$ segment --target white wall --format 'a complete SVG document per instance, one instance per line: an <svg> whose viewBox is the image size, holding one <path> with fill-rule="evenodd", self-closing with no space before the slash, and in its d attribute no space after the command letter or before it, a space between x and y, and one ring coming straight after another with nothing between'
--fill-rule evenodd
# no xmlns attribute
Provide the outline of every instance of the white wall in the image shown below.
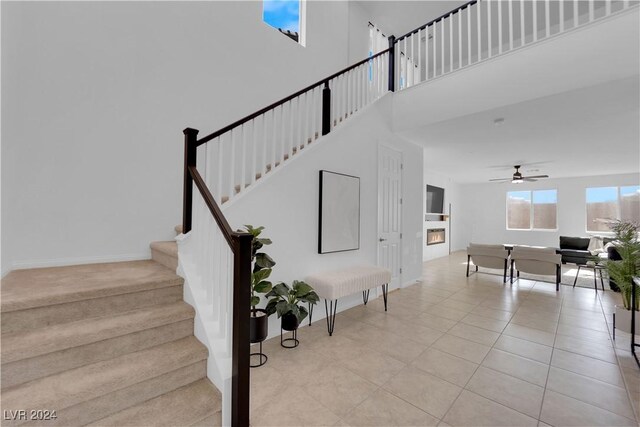
<svg viewBox="0 0 640 427"><path fill-rule="evenodd" d="M262 1L217 2L2 2L2 274L10 268L149 257L149 241L173 238L173 227L181 221L182 129L188 126L209 133L346 66L348 45L348 3L308 1L307 46L303 48L262 22Z"/></svg>
<svg viewBox="0 0 640 427"><path fill-rule="evenodd" d="M424 174L422 191L423 195L422 215L424 232L422 243L423 253L423 261L429 260L449 255L449 243L451 243L451 251L462 249L465 244L467 231L464 223L462 213L460 185L456 183L450 178L438 173L429 170L427 165L428 150L424 150ZM425 216L426 208L426 185L434 185L445 189L444 206L445 213L451 216L445 221L427 221ZM445 228L446 240L444 244L426 246L426 237L427 229L433 229L436 228ZM448 209L451 203L451 211Z"/></svg>
<svg viewBox="0 0 640 427"><path fill-rule="evenodd" d="M415 282L421 275L421 262L422 220L420 208L422 201L422 149L399 139L390 132L386 119L389 113L389 94L387 97L359 112L342 125L304 150L288 164L224 209L232 228L239 228L244 224L261 225L265 227L264 235L273 239L273 244L264 249L277 262L271 279L289 283L295 279L303 279L309 274L364 263L377 264L378 144L386 144L403 152L404 165L403 176L403 247L403 284ZM360 250L325 254L317 254L318 235L319 169L338 172L360 177L361 204L360 231ZM339 310L361 302L361 294L340 300ZM274 319L270 326L273 333L277 332L280 323ZM314 312L314 318L324 317L324 310L320 307Z"/></svg>
<svg viewBox="0 0 640 427"><path fill-rule="evenodd" d="M638 185L640 181L640 174L623 174L619 175L596 176L556 179L544 179L533 183L517 184L501 184L491 183L475 185L465 185L461 187L464 206L462 220L469 229L467 242L482 243L509 243L557 247L559 243L559 236L587 236L586 227L585 188L590 187ZM513 190L529 190L532 189L558 189L558 231L524 231L506 230L506 192Z"/></svg>

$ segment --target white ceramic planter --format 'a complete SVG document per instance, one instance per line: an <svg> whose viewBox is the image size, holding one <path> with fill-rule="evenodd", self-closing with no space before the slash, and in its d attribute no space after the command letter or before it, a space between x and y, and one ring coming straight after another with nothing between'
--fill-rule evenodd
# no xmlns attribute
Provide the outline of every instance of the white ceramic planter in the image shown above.
<svg viewBox="0 0 640 427"><path fill-rule="evenodd" d="M615 308L615 323L616 329L624 332L631 333L631 310L627 310L621 304L620 306L616 305ZM636 335L640 334L640 311L636 311L635 321L635 325Z"/></svg>

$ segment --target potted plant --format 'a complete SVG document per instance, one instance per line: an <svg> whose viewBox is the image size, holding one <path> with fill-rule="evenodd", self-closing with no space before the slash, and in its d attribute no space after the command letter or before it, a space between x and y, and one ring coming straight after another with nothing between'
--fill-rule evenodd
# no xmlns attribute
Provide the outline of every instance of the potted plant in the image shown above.
<svg viewBox="0 0 640 427"><path fill-rule="evenodd" d="M288 347L283 343L290 340L295 341L293 347L298 346L297 334L297 330L300 324L308 315L308 310L303 304L315 305L319 300L318 296L311 286L302 281L294 280L291 287L282 282L275 285L265 296L270 299L266 307L266 312L270 315L276 312L281 321L281 330L289 331L293 331L293 338L283 340L281 331L281 345Z"/></svg>
<svg viewBox="0 0 640 427"><path fill-rule="evenodd" d="M605 260L604 265L609 276L618 286L622 295L623 307L616 305L615 310L615 327L626 332L630 332L631 320L631 309L640 310L640 293L636 288L636 299L632 302L633 277L640 275L640 241L638 238L638 233L640 229L640 225L634 222L616 220L610 224L610 228L615 234L615 240L612 242L620 256L620 260ZM640 330L640 316L636 316L636 330Z"/></svg>
<svg viewBox="0 0 640 427"><path fill-rule="evenodd" d="M266 310L255 307L261 302L260 294L264 294L268 292L272 289L272 283L267 280L271 274L272 268L276 263L269 255L263 252L259 252L265 245L269 245L273 242L269 238L260 237L264 227L260 226L255 228L251 225L246 225L244 230L253 236L252 243L252 261L251 292L250 343L260 343L265 340L268 334L268 315ZM266 362L266 357L260 349L260 353L255 353L261 356L261 362L259 366Z"/></svg>

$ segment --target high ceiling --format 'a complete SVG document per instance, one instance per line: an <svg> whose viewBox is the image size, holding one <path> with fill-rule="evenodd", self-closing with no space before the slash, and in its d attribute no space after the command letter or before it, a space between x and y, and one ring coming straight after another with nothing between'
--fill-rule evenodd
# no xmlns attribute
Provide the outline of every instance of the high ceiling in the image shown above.
<svg viewBox="0 0 640 427"><path fill-rule="evenodd" d="M395 132L410 141L425 147L427 169L450 177L459 183L481 183L493 178L508 177L513 171L513 164L524 164L523 172L531 174L547 174L554 178L640 172L640 16L637 9L630 13L589 25L546 42L542 42L399 92L394 96L393 119ZM495 125L494 120L504 118L502 125Z"/></svg>
<svg viewBox="0 0 640 427"><path fill-rule="evenodd" d="M522 164L525 174L547 174L554 178L640 172L640 105L638 99L640 85L636 77L625 79L545 97L440 122L420 130L413 140L419 140L426 149L427 157L427 166L430 170L450 176L457 182L466 183L484 182L492 178L509 177L513 172L513 165ZM502 123L495 124L496 119L505 119Z"/></svg>

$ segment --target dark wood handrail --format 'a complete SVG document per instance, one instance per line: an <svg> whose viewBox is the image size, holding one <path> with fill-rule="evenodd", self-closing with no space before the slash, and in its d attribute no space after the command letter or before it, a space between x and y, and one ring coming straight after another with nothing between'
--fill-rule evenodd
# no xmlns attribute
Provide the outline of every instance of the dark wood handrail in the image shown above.
<svg viewBox="0 0 640 427"><path fill-rule="evenodd" d="M201 145L261 115L291 100L319 86L323 85L336 77L370 61L375 58L389 52L391 48L389 48L354 64L296 92L239 120L219 130L201 138L197 142L197 146Z"/></svg>
<svg viewBox="0 0 640 427"><path fill-rule="evenodd" d="M217 224L230 247L233 248L235 243L234 239L236 238L241 234L251 234L247 233L241 233L233 231L217 203L215 201L204 180L195 166L189 166L188 170L205 203L209 209Z"/></svg>
<svg viewBox="0 0 640 427"><path fill-rule="evenodd" d="M401 36L396 39L396 43L405 38L410 36L431 25L438 21L439 21L447 17L447 16L455 14L466 8L471 6L480 0L472 0L462 5L455 9L444 14L413 30Z"/></svg>

